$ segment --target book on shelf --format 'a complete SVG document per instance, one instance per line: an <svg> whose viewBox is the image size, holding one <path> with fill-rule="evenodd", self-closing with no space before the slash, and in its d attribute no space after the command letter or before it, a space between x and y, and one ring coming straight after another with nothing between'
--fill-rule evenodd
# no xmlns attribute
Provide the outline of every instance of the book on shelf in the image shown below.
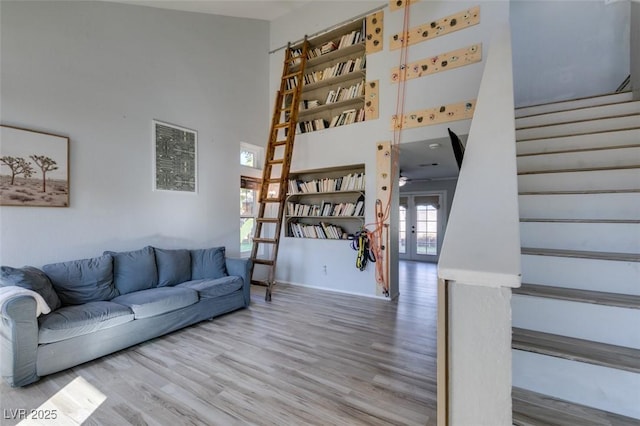
<svg viewBox="0 0 640 426"><path fill-rule="evenodd" d="M322 70L314 71L304 75L304 80L305 84L311 84L337 77L353 72L365 69L366 65L366 59L364 55L355 59L349 59L345 61L337 63Z"/></svg>
<svg viewBox="0 0 640 426"><path fill-rule="evenodd" d="M305 224L297 222L292 222L289 224L290 236L298 238L334 239L346 239L347 235L341 227L336 225L321 222L318 224Z"/></svg>
<svg viewBox="0 0 640 426"><path fill-rule="evenodd" d="M298 124L299 133L306 133L324 129L328 128L328 123L325 119L317 119L312 120L308 121L300 122Z"/></svg>
<svg viewBox="0 0 640 426"><path fill-rule="evenodd" d="M362 196L355 202L343 202L339 203L323 202L320 204L306 204L291 202L287 202L287 215L293 217L354 217L363 215L364 205L364 197Z"/></svg>
<svg viewBox="0 0 640 426"><path fill-rule="evenodd" d="M288 183L288 191L289 195L314 193L329 192L352 191L360 191L364 190L365 184L365 176L364 171L360 173L350 173L344 176L336 178L331 178L315 179L306 181L297 179L290 179Z"/></svg>
<svg viewBox="0 0 640 426"><path fill-rule="evenodd" d="M321 105L319 100L303 100L300 102L300 106L299 111L312 109L317 107Z"/></svg>

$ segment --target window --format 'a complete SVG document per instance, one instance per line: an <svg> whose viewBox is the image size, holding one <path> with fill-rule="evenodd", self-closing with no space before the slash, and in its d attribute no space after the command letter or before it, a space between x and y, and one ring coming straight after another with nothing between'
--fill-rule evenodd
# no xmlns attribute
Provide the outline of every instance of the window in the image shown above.
<svg viewBox="0 0 640 426"><path fill-rule="evenodd" d="M260 184L260 180L255 178L241 176L240 201L240 248L241 256L246 257L250 255L252 248L252 240L254 233L259 204L258 199Z"/></svg>
<svg viewBox="0 0 640 426"><path fill-rule="evenodd" d="M259 160L261 156L263 149L261 147L245 143L241 143L240 154L240 165L253 168L260 168Z"/></svg>

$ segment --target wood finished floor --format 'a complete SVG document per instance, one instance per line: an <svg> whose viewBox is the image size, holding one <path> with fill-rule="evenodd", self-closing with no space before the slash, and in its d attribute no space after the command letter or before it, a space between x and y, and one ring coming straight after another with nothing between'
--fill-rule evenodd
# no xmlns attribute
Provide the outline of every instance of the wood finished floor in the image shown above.
<svg viewBox="0 0 640 426"><path fill-rule="evenodd" d="M83 425L225 425L246 424L269 425L436 425L436 302L437 280L435 264L400 262L400 297L396 302L283 285L275 287L273 302L264 303L264 287L253 287L251 307L190 327L48 377L26 388L13 389L2 383L0 387L0 413L12 409L35 409L75 378L82 377L107 397ZM0 424L10 426L18 423L3 414Z"/></svg>

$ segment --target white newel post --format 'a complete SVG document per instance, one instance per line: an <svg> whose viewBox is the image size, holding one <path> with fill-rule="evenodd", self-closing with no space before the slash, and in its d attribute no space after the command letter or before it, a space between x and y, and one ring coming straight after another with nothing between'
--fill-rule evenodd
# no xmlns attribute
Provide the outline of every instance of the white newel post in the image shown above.
<svg viewBox="0 0 640 426"><path fill-rule="evenodd" d="M438 424L461 426L495 426L512 424L511 399L511 288L520 286L520 245L515 146L515 133L510 34L509 26L506 24L496 32L490 45L477 102L438 267L439 280L439 343L438 348L439 388Z"/></svg>

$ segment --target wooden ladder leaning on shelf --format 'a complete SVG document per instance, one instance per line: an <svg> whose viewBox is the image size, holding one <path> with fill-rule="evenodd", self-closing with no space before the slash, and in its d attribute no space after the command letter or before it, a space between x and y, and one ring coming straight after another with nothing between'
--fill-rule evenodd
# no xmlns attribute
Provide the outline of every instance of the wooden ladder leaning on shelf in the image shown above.
<svg viewBox="0 0 640 426"><path fill-rule="evenodd" d="M304 80L304 72L307 59L308 43L305 36L301 48L292 49L290 43L286 49L280 88L276 95L274 110L264 164L259 201L259 211L257 216L251 256L251 284L266 285L265 300L270 301L275 277L275 271L288 185L288 181L294 144L299 106ZM266 281L253 279L256 265L264 265L268 270L268 277Z"/></svg>

